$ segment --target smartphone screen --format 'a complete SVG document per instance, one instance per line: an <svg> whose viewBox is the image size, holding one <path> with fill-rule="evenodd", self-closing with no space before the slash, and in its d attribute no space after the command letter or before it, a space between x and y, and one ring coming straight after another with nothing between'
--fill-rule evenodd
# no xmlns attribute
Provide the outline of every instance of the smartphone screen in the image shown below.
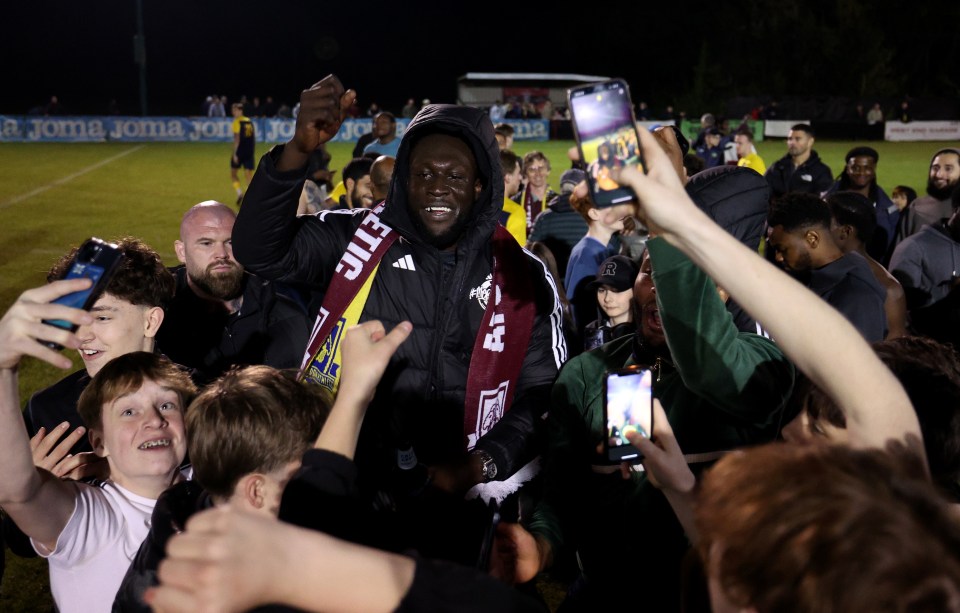
<svg viewBox="0 0 960 613"><path fill-rule="evenodd" d="M606 373L605 378L605 393L604 402L606 427L605 446L607 453L607 459L613 462L639 460L641 456L639 451L627 439L628 432L637 431L643 436L649 438L653 429L652 406L652 380L651 371L647 369L632 368Z"/></svg>
<svg viewBox="0 0 960 613"><path fill-rule="evenodd" d="M594 202L598 207L609 206L635 199L632 191L617 184L613 177L613 172L629 165L644 165L628 85L620 79L568 89L568 100L581 159L587 166L587 177Z"/></svg>

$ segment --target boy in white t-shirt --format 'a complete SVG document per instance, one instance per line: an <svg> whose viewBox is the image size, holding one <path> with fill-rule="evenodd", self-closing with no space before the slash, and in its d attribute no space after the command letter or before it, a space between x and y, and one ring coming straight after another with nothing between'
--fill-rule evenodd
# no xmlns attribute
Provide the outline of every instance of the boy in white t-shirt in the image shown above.
<svg viewBox="0 0 960 613"><path fill-rule="evenodd" d="M64 369L70 366L70 360L41 343L50 342L76 349L81 342L73 332L44 324L43 320L59 319L80 325L90 325L94 318L84 311L50 303L55 298L89 287L89 279L59 281L23 293L0 320L0 465L4 466L4 479L0 480L0 505L31 540L36 550L50 561L51 590L61 613L109 611L115 594L133 555L148 532L150 515L157 497L180 478L186 447L183 411L197 391L187 374L165 358L146 352L128 353L106 364L82 393L78 409L86 424L94 451L108 461L111 478L103 483L89 484L60 479L35 466L20 412L17 372L22 356L32 356Z"/></svg>

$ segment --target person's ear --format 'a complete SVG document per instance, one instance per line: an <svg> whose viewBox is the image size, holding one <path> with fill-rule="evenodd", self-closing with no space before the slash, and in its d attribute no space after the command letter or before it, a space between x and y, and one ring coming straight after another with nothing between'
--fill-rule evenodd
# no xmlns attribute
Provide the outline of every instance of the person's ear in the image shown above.
<svg viewBox="0 0 960 613"><path fill-rule="evenodd" d="M820 235L818 231L814 229L808 229L805 233L804 237L804 241L810 249L816 249L818 246L821 239Z"/></svg>
<svg viewBox="0 0 960 613"><path fill-rule="evenodd" d="M475 195L475 199L479 198L480 195L483 189L483 185L479 178L475 181L474 189Z"/></svg>
<svg viewBox="0 0 960 613"><path fill-rule="evenodd" d="M174 242L175 252L179 262L185 264L185 245L181 240L177 240Z"/></svg>
<svg viewBox="0 0 960 613"><path fill-rule="evenodd" d="M266 490L265 477L258 473L250 473L242 477L237 487L241 494L246 505L256 509L261 509L266 503Z"/></svg>
<svg viewBox="0 0 960 613"><path fill-rule="evenodd" d="M105 458L109 455L104 445L104 438L101 429L88 428L88 439L95 454L101 457Z"/></svg>
<svg viewBox="0 0 960 613"><path fill-rule="evenodd" d="M155 306L147 309L144 315L144 336L147 338L153 338L157 333L165 317L165 312L160 306Z"/></svg>
<svg viewBox="0 0 960 613"><path fill-rule="evenodd" d="M598 221L600 218L600 210L592 206L587 212L589 218L593 221Z"/></svg>
<svg viewBox="0 0 960 613"><path fill-rule="evenodd" d="M848 224L843 224L845 225L840 225L838 229L839 233L839 237L841 241L845 241L849 239L852 235L854 229Z"/></svg>
<svg viewBox="0 0 960 613"><path fill-rule="evenodd" d="M351 178L345 178L344 181L344 185L346 189L346 194L349 196L353 191L357 182Z"/></svg>

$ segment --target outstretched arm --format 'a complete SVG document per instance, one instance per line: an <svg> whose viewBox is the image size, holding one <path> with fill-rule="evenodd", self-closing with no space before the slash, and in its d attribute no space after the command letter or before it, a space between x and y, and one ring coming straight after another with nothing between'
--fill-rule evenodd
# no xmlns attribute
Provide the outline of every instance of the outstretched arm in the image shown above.
<svg viewBox="0 0 960 613"><path fill-rule="evenodd" d="M18 367L23 356L32 356L62 368L72 365L68 358L42 344L50 341L71 348L79 348L79 339L69 331L42 323L44 319L62 319L79 325L92 323L92 317L85 311L49 303L58 297L90 287L90 280L79 279L56 282L24 292L0 320L0 462L5 476L0 481L0 505L26 535L50 549L54 549L58 537L73 511L75 493L73 487L34 465L34 457L20 411L18 388Z"/></svg>
<svg viewBox="0 0 960 613"><path fill-rule="evenodd" d="M412 324L404 320L387 335L381 322L373 320L348 328L342 347L342 374L337 397L329 416L314 445L316 449L325 449L353 459L361 426L369 403L373 398L377 386L392 356L412 331Z"/></svg>
<svg viewBox="0 0 960 613"><path fill-rule="evenodd" d="M640 213L659 234L686 254L758 320L763 322L786 355L819 386L831 396L846 415L851 439L854 445L882 447L891 439L921 441L918 419L901 385L877 357L854 327L833 308L787 275L777 270L710 220L688 197L668 159L648 132L641 131L641 139L649 169L647 176L634 168L624 169L620 181L634 190L640 200Z"/></svg>
<svg viewBox="0 0 960 613"><path fill-rule="evenodd" d="M300 528L274 520L222 507L197 514L188 521L186 533L172 537L167 548L168 557L159 565L160 587L148 589L144 599L156 612L185 611L244 611L262 604L281 603L309 611L394 611L414 580L415 563L411 558L378 551L336 539L320 532Z"/></svg>
<svg viewBox="0 0 960 613"><path fill-rule="evenodd" d="M296 213L305 178L308 157L317 147L335 136L356 94L351 90L345 91L336 76L330 75L303 91L294 136L287 144L276 147L262 157L248 188L233 229L234 256L247 270L268 279L325 287L333 266L343 253L352 230L345 237L311 217L308 224L298 219Z"/></svg>
<svg viewBox="0 0 960 613"><path fill-rule="evenodd" d="M458 611L464 613L492 611L540 612L543 604L476 570L447 562L412 558L365 547L270 519L222 507L197 514L187 524L187 531L170 539L167 558L159 567L160 586L148 589L144 600L158 613L179 611L228 613L270 603L284 604L302 610L329 613L356 611Z"/></svg>

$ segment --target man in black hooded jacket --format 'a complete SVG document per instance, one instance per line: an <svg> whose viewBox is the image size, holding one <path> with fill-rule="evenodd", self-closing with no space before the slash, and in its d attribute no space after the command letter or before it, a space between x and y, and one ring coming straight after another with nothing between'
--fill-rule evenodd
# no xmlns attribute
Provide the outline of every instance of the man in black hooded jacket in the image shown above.
<svg viewBox="0 0 960 613"><path fill-rule="evenodd" d="M359 210L295 216L309 152L334 137L355 95L332 74L303 92L294 138L263 156L234 227L233 243L236 260L263 278L288 282L325 295L323 312L335 292L328 292L331 283L378 262L369 252L358 256L357 237L362 235L370 246L388 235L383 225L400 235L381 256L357 321L380 320L388 330L405 319L414 324L410 340L394 355L371 404L360 435L356 457L360 490L371 496L396 488L398 450L411 445L420 463L428 466L432 487L461 495L477 483L507 479L539 453L541 416L546 412L550 386L566 356L557 291L540 261L518 249L502 256L519 257L519 265L506 271L494 265L497 221L503 199L503 179L492 124L483 112L469 107L429 105L410 123L400 145L390 189L382 212ZM517 327L507 323L505 334L481 331L486 315L488 302L500 303L501 293L496 274L522 280L529 293L516 306L533 304L528 343L510 344ZM481 347L517 356L519 376L482 390L480 406L467 406L471 384L484 378L472 359ZM308 350L308 373L320 362L311 362ZM325 347L334 348L332 331ZM477 427L467 427L475 414Z"/></svg>
<svg viewBox="0 0 960 613"><path fill-rule="evenodd" d="M833 175L829 167L823 163L813 147L815 139L812 127L807 124L795 124L789 131L787 141L788 154L773 163L767 170L765 177L770 185L773 199L789 192L813 193L818 196L829 188L833 181Z"/></svg>

